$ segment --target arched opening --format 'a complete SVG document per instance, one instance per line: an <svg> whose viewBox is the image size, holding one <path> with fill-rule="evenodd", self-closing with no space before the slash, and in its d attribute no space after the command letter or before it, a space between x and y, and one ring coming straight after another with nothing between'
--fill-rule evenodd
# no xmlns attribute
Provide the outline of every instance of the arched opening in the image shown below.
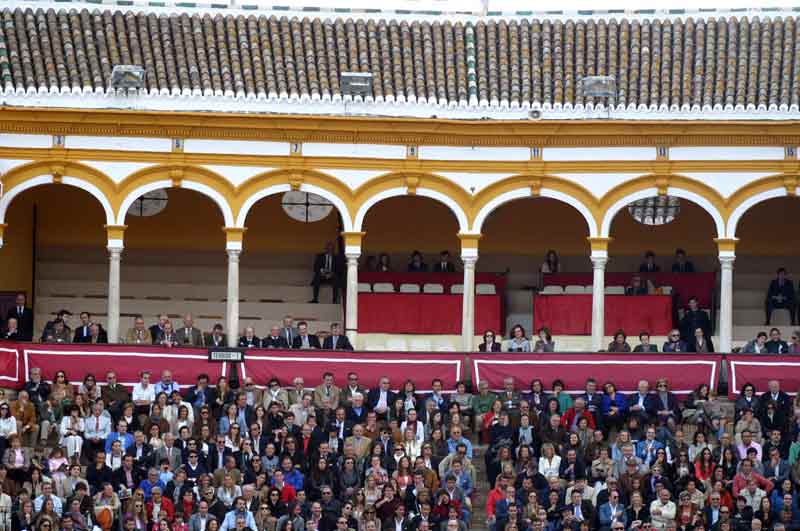
<svg viewBox="0 0 800 531"><path fill-rule="evenodd" d="M273 194L258 200L247 213L244 225L248 229L244 232L240 274L240 334L245 327L252 326L257 337L265 337L273 326L279 324L284 316L291 315L297 321L302 320L308 322L310 333L329 331L331 323L341 323L343 316L341 297L346 275L341 245L342 218L336 207L320 196L300 191L287 191ZM333 286L325 283L321 286L317 304L308 303L313 298L312 279L316 254L323 253L328 242L334 246L337 267L339 302L333 303Z"/></svg>
<svg viewBox="0 0 800 531"><path fill-rule="evenodd" d="M796 230L788 230L786 220L796 220L800 214L800 201L795 197L778 197L755 204L744 213L737 225L735 235L737 239L734 281L734 305L733 316L734 322L733 339L739 344L753 339L758 332L765 329L766 316L765 300L771 280L775 279L777 268L787 268L788 277L795 290L795 304L797 300L798 281L800 277L800 236ZM770 324L781 329L785 341L790 335L790 311L783 309L776 309L772 312Z"/></svg>
<svg viewBox="0 0 800 531"><path fill-rule="evenodd" d="M535 327L546 326L549 323L534 323L533 289L542 285L543 279L539 271L549 249L557 252L562 272L589 271L589 230L585 219L579 211L570 205L559 200L545 197L512 200L500 206L490 214L483 225L478 270L486 272L508 271L508 282L505 299L506 321L506 330L510 330L515 324L521 324L529 335Z"/></svg>
<svg viewBox="0 0 800 531"><path fill-rule="evenodd" d="M451 209L437 200L417 195L391 197L375 203L364 216L361 267L358 282L372 286L373 293L359 293L359 346L370 349L410 350L459 349L461 326L461 295L452 293L452 284L463 285L463 267L460 258L459 222ZM441 251L448 251L452 272L433 275L441 259ZM416 251L420 254L425 272L410 271L411 255ZM376 266L381 255L388 257L388 267L383 268ZM425 284L438 285L437 292L427 292ZM385 287L389 285L394 293L377 292ZM416 290L422 293L409 293L404 290ZM439 313L434 319L429 313Z"/></svg>
<svg viewBox="0 0 800 531"><path fill-rule="evenodd" d="M617 329L623 329L629 336L628 343L633 347L639 344L639 333L648 331L652 343L661 350L670 329L677 327L681 333L681 339L690 347L695 338L694 323L685 318L690 297L697 297L699 309L707 314L702 318L704 333L712 339L717 332L716 322L718 307L717 283L718 253L714 239L718 237L718 227L714 218L706 209L690 200L681 197L653 195L639 198L618 211L610 224L609 260L606 270L606 331L608 336ZM639 295L634 299L623 295Z"/></svg>
<svg viewBox="0 0 800 531"><path fill-rule="evenodd" d="M208 333L216 323L225 323L225 306L227 267L225 248L226 238L222 228L225 224L220 208L212 199L199 192L183 188L159 188L136 198L122 215L126 226L121 271L120 331L122 336L131 326L133 317L140 313L148 326L157 323L159 314L167 313L176 328L181 326L183 316L189 312L194 317L194 326Z"/></svg>
<svg viewBox="0 0 800 531"><path fill-rule="evenodd" d="M29 302L34 310L34 338L39 338L45 325L62 308L74 313L69 325L75 327L80 311L92 312L98 322L105 324L107 311L106 298L106 284L108 274L105 225L107 220L105 211L95 197L80 188L63 184L49 184L28 189L17 195L9 205L5 218L7 225L4 236L4 244L0 252L0 265L3 271L0 289L3 298L18 291L27 293ZM0 313L5 316L5 308L0 308ZM97 282L87 280L96 277Z"/></svg>

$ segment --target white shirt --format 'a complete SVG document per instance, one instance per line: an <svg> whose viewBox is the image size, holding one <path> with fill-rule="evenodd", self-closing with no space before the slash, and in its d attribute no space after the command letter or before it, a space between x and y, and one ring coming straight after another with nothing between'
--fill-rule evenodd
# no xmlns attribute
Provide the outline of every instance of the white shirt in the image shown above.
<svg viewBox="0 0 800 531"><path fill-rule="evenodd" d="M142 386L142 383L138 383L133 386L132 399L134 402L138 401L142 401L155 402L155 387L148 384L146 388Z"/></svg>

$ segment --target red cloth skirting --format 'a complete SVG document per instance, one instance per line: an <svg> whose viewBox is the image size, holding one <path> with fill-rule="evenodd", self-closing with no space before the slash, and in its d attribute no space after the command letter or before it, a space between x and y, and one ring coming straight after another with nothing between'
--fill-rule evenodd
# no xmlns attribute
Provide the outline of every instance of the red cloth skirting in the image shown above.
<svg viewBox="0 0 800 531"><path fill-rule="evenodd" d="M636 392L639 380L645 379L653 383L659 378L668 377L671 391L680 394L687 394L703 383L709 384L712 389L716 387L722 355L666 354L581 354L577 353L561 354L510 354L471 354L473 386L477 386L482 381L488 381L491 389L503 389L503 378L513 377L518 388L528 388L529 383L536 378L541 379L545 389L551 389L553 380L562 379L567 392L583 392L587 378L592 377L600 383L609 381L614 382L620 392Z"/></svg>
<svg viewBox="0 0 800 531"><path fill-rule="evenodd" d="M628 335L637 335L643 330L649 331L651 335L666 335L673 325L672 318L672 297L651 295L645 296L614 296L606 295L604 304L605 312L605 335L612 335L619 329L625 330ZM591 335L592 295L588 294L562 295L535 295L534 300L534 328L548 327L554 335Z"/></svg>
<svg viewBox="0 0 800 531"><path fill-rule="evenodd" d="M715 272L701 273L686 273L682 274L668 273L637 273L633 272L619 273L607 273L605 275L605 286L629 286L632 277L637 275L641 277L643 281L650 280L656 287L663 286L671 286L678 297L680 306L687 306L689 296L697 296L700 308L712 308L712 295L716 282L716 276ZM589 286L593 283L593 273L560 273L543 275L543 286L554 285L560 286L575 285Z"/></svg>
<svg viewBox="0 0 800 531"><path fill-rule="evenodd" d="M360 293L358 301L358 332L363 333L428 334L459 335L462 331L462 295L434 294ZM500 295L475 295L475 329L477 336L487 329L498 331L502 329L502 304Z"/></svg>
<svg viewBox="0 0 800 531"><path fill-rule="evenodd" d="M405 380L413 380L419 392L430 391L432 379L438 378L442 380L444 388L449 391L455 388L455 383L462 378L464 358L464 354L448 353L410 353L323 351L284 351L260 349L248 351L242 371L243 376L253 377L257 385L263 385L273 377L278 378L283 386L289 387L294 377L302 377L308 387L316 386L324 372L331 372L337 385L343 388L347 385L347 373L356 372L359 377L359 385L374 389L382 376L389 376L393 388L400 387Z"/></svg>
<svg viewBox="0 0 800 531"><path fill-rule="evenodd" d="M734 400L740 395L742 386L748 382L754 385L758 395L768 390L768 381L776 379L780 381L780 389L794 396L800 387L800 355L784 355L768 354L762 355L732 354L727 356L728 382L729 397Z"/></svg>

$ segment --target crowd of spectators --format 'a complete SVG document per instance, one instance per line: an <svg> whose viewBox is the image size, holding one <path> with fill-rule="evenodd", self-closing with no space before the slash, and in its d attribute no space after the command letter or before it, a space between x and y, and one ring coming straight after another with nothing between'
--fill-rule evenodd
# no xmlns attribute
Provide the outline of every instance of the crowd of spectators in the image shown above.
<svg viewBox="0 0 800 531"><path fill-rule="evenodd" d="M317 383L295 378L287 388L274 378L261 387L248 377L234 390L223 376L213 386L203 373L191 385L181 384L165 369L156 383L145 370L132 390L117 383L115 372L109 371L102 386L89 373L77 387L59 370L52 382L45 381L39 368L31 368L28 381L12 402L0 401L0 527L15 530L54 530L201 531L431 531L457 531L484 524L474 519L480 486L484 485L486 524L491 531L688 530L800 529L800 398L792 398L773 380L761 394L747 382L731 413L707 385L702 385L683 400L672 392L666 379L639 382L637 391L625 397L611 381L601 387L591 378L582 389L568 393L562 381L554 380L548 392L539 378L523 388L510 376L496 393L483 380L473 394L465 381L446 391L439 379L430 382L431 392L419 393L413 380L394 384L385 376L369 388L352 371L342 383L326 372Z"/></svg>

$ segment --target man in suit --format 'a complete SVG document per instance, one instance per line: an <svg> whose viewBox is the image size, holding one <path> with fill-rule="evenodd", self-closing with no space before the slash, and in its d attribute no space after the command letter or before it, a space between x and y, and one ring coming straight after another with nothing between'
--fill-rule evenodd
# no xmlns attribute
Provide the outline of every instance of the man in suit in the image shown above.
<svg viewBox="0 0 800 531"><path fill-rule="evenodd" d="M370 390L367 396L367 405L369 409L375 411L380 419L385 419L388 411L394 405L395 395L390 389L390 382L388 377L381 376L378 387Z"/></svg>
<svg viewBox="0 0 800 531"><path fill-rule="evenodd" d="M91 327L93 323L92 317L90 313L85 311L80 313L80 319L81 323L80 326L76 327L73 339L73 343L89 343L91 339ZM100 325L98 325L103 335L105 335L105 333Z"/></svg>
<svg viewBox="0 0 800 531"><path fill-rule="evenodd" d="M26 296L23 292L16 295L15 308L10 309L5 319L16 318L18 327L20 340L25 341L32 341L33 335L33 330L34 318L32 310L26 306Z"/></svg>
<svg viewBox="0 0 800 531"><path fill-rule="evenodd" d="M358 380L358 376L354 371L347 374L347 386L342 389L341 399L341 403L347 406L352 405L352 398L355 394L359 394L363 397L367 397L368 390L359 385Z"/></svg>
<svg viewBox="0 0 800 531"><path fill-rule="evenodd" d="M623 530L626 523L626 510L624 506L620 501L619 490L612 490L609 495L608 501L600 506L598 512L599 527L600 531L607 531L612 529L612 524L621 524Z"/></svg>
<svg viewBox="0 0 800 531"><path fill-rule="evenodd" d="M142 475L146 474L147 470L156 464L154 461L153 449L151 445L147 443L143 431L136 431L134 435L134 442L126 451L126 455L132 456L134 466Z"/></svg>
<svg viewBox="0 0 800 531"><path fill-rule="evenodd" d="M650 334L647 332L643 332L639 334L640 344L634 348L634 352L640 353L643 352L658 352L658 346L650 343Z"/></svg>
<svg viewBox="0 0 800 531"><path fill-rule="evenodd" d="M298 332L293 341L292 348L297 349L320 349L321 347L318 337L315 335L308 334L308 324L304 321L300 321L297 328Z"/></svg>
<svg viewBox="0 0 800 531"><path fill-rule="evenodd" d="M322 283L326 283L331 284L333 292L333 298L332 303L337 305L339 292L341 272L339 265L339 260L334 251L334 247L332 242L327 242L323 253L316 255L313 268L313 276L311 284L313 288L313 298L310 303L319 303L319 290Z"/></svg>
<svg viewBox="0 0 800 531"><path fill-rule="evenodd" d="M345 439L345 445L352 445L359 459L363 460L368 455L372 440L364 436L364 430L363 425L357 424L353 426L352 432L353 434Z"/></svg>
<svg viewBox="0 0 800 531"><path fill-rule="evenodd" d="M694 264L690 261L687 258L685 250L681 248L677 248L675 254L675 261L671 268L672 273L694 273L695 271Z"/></svg>
<svg viewBox="0 0 800 531"><path fill-rule="evenodd" d="M71 329L68 324L69 319L72 315L67 309L62 309L57 312L55 319L51 320L46 323L41 335L41 342L46 342L48 337L52 336L53 330L55 326L56 321L60 320L62 321L67 332L71 334Z"/></svg>
<svg viewBox="0 0 800 531"><path fill-rule="evenodd" d="M668 353L689 352L689 347L687 343L681 339L681 332L677 329L672 329L668 335L668 339L662 347L662 352Z"/></svg>
<svg viewBox="0 0 800 531"><path fill-rule="evenodd" d="M787 279L787 273L785 268L779 268L777 271L777 277L771 281L767 294L765 303L766 319L766 326L770 325L771 319L771 315L774 309L788 309L790 313L791 324L796 324L795 313L795 296L794 287L791 280Z"/></svg>
<svg viewBox="0 0 800 531"><path fill-rule="evenodd" d="M158 465L164 459L168 460L170 467L172 471L176 470L182 463L182 456L181 451L175 444L175 436L171 433L167 433L164 437L164 445L155 452L155 461Z"/></svg>
<svg viewBox="0 0 800 531"><path fill-rule="evenodd" d="M244 335L239 338L238 346L241 348L262 348L262 340L255 335L255 331L253 327L249 326L244 329Z"/></svg>
<svg viewBox="0 0 800 531"><path fill-rule="evenodd" d="M656 415L658 407L656 397L649 392L649 382L642 380L638 384L637 391L629 396L628 402L629 406L629 416L637 416L641 422L645 422L650 418Z"/></svg>
<svg viewBox="0 0 800 531"><path fill-rule="evenodd" d="M346 415L346 411L344 407L340 407L335 410L334 417L330 422L327 429L328 433L336 432L336 437L342 441L346 440L352 433L353 427L353 423L347 420Z"/></svg>
<svg viewBox="0 0 800 531"><path fill-rule="evenodd" d="M323 374L323 382L313 390L313 397L314 405L318 408L322 408L323 402L327 400L330 405L331 409L335 409L339 407L340 395L341 391L334 383L333 373L327 372Z"/></svg>
<svg viewBox="0 0 800 531"><path fill-rule="evenodd" d="M188 531L205 531L208 523L211 517L208 512L208 500L201 500L198 504L198 511L190 517L188 523Z"/></svg>
<svg viewBox="0 0 800 531"><path fill-rule="evenodd" d="M204 344L210 347L227 347L227 336L223 331L223 327L220 323L216 323L213 327L211 334L204 334Z"/></svg>
<svg viewBox="0 0 800 531"><path fill-rule="evenodd" d="M2 335L2 339L9 341L15 341L19 340L19 332L17 319L14 317L10 317L7 322L5 329Z"/></svg>
<svg viewBox="0 0 800 531"><path fill-rule="evenodd" d="M348 338L342 334L341 324L333 323L330 328L331 334L325 338L322 348L326 350L345 350L352 351L354 349Z"/></svg>
<svg viewBox="0 0 800 531"><path fill-rule="evenodd" d="M215 444L209 448L209 452L206 461L207 469L211 472L224 468L227 457L232 456L232 452L230 448L226 447L225 443L226 441L225 435L217 435Z"/></svg>
<svg viewBox="0 0 800 531"><path fill-rule="evenodd" d="M577 490L573 490L570 497L571 501L570 507L572 511L574 519L580 522L589 522L591 527L593 520L593 508L591 502L588 500L584 500L582 492Z"/></svg>
<svg viewBox="0 0 800 531"><path fill-rule="evenodd" d="M288 346L292 349L294 342L294 338L298 335L298 331L297 327L293 324L293 318L291 315L287 315L283 318L280 330L280 335L285 339Z"/></svg>
<svg viewBox="0 0 800 531"><path fill-rule="evenodd" d="M150 330L146 329L144 320L141 315L134 318L133 327L127 331L125 340L126 344L152 344L153 341Z"/></svg>
<svg viewBox="0 0 800 531"><path fill-rule="evenodd" d="M102 329L100 325L96 323L92 323L89 328L89 337L82 342L93 344L108 344L108 338L106 332Z"/></svg>
<svg viewBox="0 0 800 531"><path fill-rule="evenodd" d="M455 273L455 268L454 264L450 260L450 254L448 250L443 250L440 254L440 261L435 264L434 263L433 272L438 273Z"/></svg>
<svg viewBox="0 0 800 531"><path fill-rule="evenodd" d="M278 349L286 349L291 348L283 334L282 336L280 326L275 325L271 327L269 335L261 339L261 348Z"/></svg>
<svg viewBox="0 0 800 531"><path fill-rule="evenodd" d="M352 396L352 402L350 406L346 408L346 419L354 424L365 424L367 419L367 411L364 405L364 397L360 393Z"/></svg>
<svg viewBox="0 0 800 531"><path fill-rule="evenodd" d="M201 373L197 378L195 385L189 388L186 397L186 401L188 402L197 410L206 405L210 405L214 399L214 395L212 390L209 386L209 378L207 374Z"/></svg>
<svg viewBox="0 0 800 531"><path fill-rule="evenodd" d="M165 329L165 325L169 320L168 314L159 314L159 322L149 327L150 335L152 339L153 344L158 344L160 341Z"/></svg>
<svg viewBox="0 0 800 531"><path fill-rule="evenodd" d="M684 338L689 338L693 337L696 329L701 328L706 338L712 338L712 326L708 315L704 310L700 309L697 297L691 296L688 302L689 308L685 313L684 317L681 322L681 331Z"/></svg>
<svg viewBox="0 0 800 531"><path fill-rule="evenodd" d="M204 346L203 334L202 334L201 330L193 326L193 318L191 314L187 314L183 320L183 327L179 328L176 332L177 341L179 345L200 347Z"/></svg>
<svg viewBox="0 0 800 531"><path fill-rule="evenodd" d="M255 386L252 377L248 376L245 379L242 391L246 398L246 402L248 406L254 408L263 404L263 391Z"/></svg>
<svg viewBox="0 0 800 531"><path fill-rule="evenodd" d="M644 256L645 260L639 267L639 273L656 273L660 271L660 267L655 263L655 253L652 251L647 251Z"/></svg>

